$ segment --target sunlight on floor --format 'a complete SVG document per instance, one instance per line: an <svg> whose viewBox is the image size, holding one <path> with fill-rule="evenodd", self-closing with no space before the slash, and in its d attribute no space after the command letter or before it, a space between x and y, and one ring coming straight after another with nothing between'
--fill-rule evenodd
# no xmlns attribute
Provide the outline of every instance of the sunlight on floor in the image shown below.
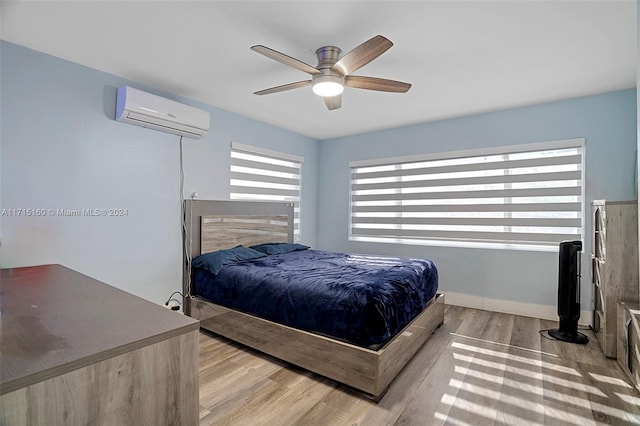
<svg viewBox="0 0 640 426"><path fill-rule="evenodd" d="M526 383L520 380L514 380L495 375L489 375L472 369L456 366L454 371L470 377L480 378L489 382L513 388L514 390L525 391L534 395L543 396L566 402L571 402L575 405L589 408L588 400L578 398L568 395L550 391L545 391L542 385L544 380L549 381L547 377L540 377L530 376L529 379L539 381L540 385L535 385ZM599 396L606 397L605 393L594 387L589 387L592 389L583 389L578 388L575 390L589 390L594 394ZM554 398L557 394L558 396Z"/></svg>
<svg viewBox="0 0 640 426"><path fill-rule="evenodd" d="M594 373L589 373L590 376L597 381L613 385L618 386L624 387L630 389L633 387L626 382L618 378L615 378Z"/></svg>
<svg viewBox="0 0 640 426"><path fill-rule="evenodd" d="M630 405L634 405L638 407L640 412L640 397L636 397L631 395L623 394L622 394L618 392L614 392L615 395L626 403Z"/></svg>
<svg viewBox="0 0 640 426"><path fill-rule="evenodd" d="M452 342L453 347L479 353L490 355L494 357L516 361L523 363L550 369L563 373L577 376L581 376L575 369L562 366L552 363L540 360L528 358L524 356L520 356L509 353L496 351L478 347L456 342Z"/></svg>
<svg viewBox="0 0 640 426"><path fill-rule="evenodd" d="M443 393L433 419L438 423L464 426L487 422L491 423L539 425L546 424L564 424L580 426L593 423L640 424L640 397L629 394L633 388L622 379L584 370L593 369L600 371L597 366L582 364L575 368L561 360L559 356L524 348L451 334L459 338L451 342L449 355L453 361L453 375Z"/></svg>
<svg viewBox="0 0 640 426"><path fill-rule="evenodd" d="M475 426L475 424L471 423L464 422L450 417L446 415L439 412L434 413L434 418L441 421L451 425L454 426Z"/></svg>
<svg viewBox="0 0 640 426"><path fill-rule="evenodd" d="M563 379L555 376L524 368L520 368L508 365L500 361L490 361L476 358L473 356L454 353L454 358L463 362L474 364L481 367L492 368L501 372L507 372L517 374L523 377L523 379L532 378L538 380L544 381L565 387L572 388L577 391L589 391L602 394L597 387L585 385L579 382Z"/></svg>
<svg viewBox="0 0 640 426"><path fill-rule="evenodd" d="M453 337L466 339L478 342L482 342L493 346L509 348L517 349L521 351L534 353L554 358L559 358L559 356L555 354L550 353L523 347L503 343L495 342L489 340L483 339L478 338L455 333L448 333Z"/></svg>

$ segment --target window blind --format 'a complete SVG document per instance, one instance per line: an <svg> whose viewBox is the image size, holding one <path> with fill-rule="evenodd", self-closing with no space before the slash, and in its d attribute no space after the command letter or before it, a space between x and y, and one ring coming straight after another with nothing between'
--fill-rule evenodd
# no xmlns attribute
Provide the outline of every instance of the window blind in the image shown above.
<svg viewBox="0 0 640 426"><path fill-rule="evenodd" d="M355 162L350 163L351 183L350 239L422 244L454 245L475 247L556 249L560 241L582 239L583 225L583 139L568 140L490 149L457 152L438 155Z"/></svg>
<svg viewBox="0 0 640 426"><path fill-rule="evenodd" d="M248 200L292 202L294 206L294 241L300 241L300 213L301 209L300 198L302 157L238 143L232 142L231 154L230 179L230 200Z"/></svg>

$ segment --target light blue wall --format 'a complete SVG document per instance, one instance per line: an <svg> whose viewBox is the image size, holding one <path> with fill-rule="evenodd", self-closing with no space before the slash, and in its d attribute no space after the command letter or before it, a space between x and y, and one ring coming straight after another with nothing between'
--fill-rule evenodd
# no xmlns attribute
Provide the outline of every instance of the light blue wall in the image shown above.
<svg viewBox="0 0 640 426"><path fill-rule="evenodd" d="M4 267L59 263L158 303L165 301L170 293L181 288L181 240L179 174L179 137L114 121L116 87L126 84L211 111L212 124L210 132L201 140L184 139L184 197L197 190L201 199L228 199L230 142L235 141L304 156L303 175L302 239L304 243L316 246L316 212L319 142L303 136L187 99L182 99L149 87L2 41L0 45L1 61L1 188L0 209L34 208L49 209L128 208L127 217L22 217L2 216L0 222L2 248L0 264Z"/></svg>
<svg viewBox="0 0 640 426"><path fill-rule="evenodd" d="M319 235L318 243L321 248L330 250L429 257L435 261L440 271L440 283L442 290L487 298L555 306L557 295L557 253L380 244L348 241L349 193L349 172L348 165L350 161L539 142L583 137L586 141L586 199L588 204L594 199L622 200L635 198L636 130L636 90L631 89L604 94L435 122L323 141L320 152ZM582 304L584 309L589 309L591 294L588 258L592 245L587 239L583 257ZM587 206L586 235L590 235L591 227Z"/></svg>

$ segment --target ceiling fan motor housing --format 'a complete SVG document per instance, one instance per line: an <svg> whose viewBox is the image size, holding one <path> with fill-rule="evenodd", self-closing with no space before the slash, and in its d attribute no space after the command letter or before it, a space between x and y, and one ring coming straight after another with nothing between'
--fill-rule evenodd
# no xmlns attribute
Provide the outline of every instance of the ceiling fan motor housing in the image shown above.
<svg viewBox="0 0 640 426"><path fill-rule="evenodd" d="M341 49L337 47L333 46L324 46L316 50L316 54L318 61L317 69L321 70L325 69L329 69L340 59Z"/></svg>
<svg viewBox="0 0 640 426"><path fill-rule="evenodd" d="M341 49L334 46L325 46L316 50L316 55L318 59L318 64L316 68L322 73L320 74L316 74L312 76L313 85L320 82L330 82L339 84L343 86L344 84L344 76L332 70L331 67L340 59Z"/></svg>
<svg viewBox="0 0 640 426"><path fill-rule="evenodd" d="M341 52L342 52L340 48L333 46L325 46L316 50L316 54L318 61L317 69L322 72L322 75L339 77L343 83L344 76L336 71L330 70L333 66L340 58Z"/></svg>

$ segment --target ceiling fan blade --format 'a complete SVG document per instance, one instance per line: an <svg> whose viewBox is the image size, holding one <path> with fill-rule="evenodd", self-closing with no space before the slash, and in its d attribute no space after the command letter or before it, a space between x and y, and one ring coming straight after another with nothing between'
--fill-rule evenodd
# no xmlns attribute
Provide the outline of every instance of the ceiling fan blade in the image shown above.
<svg viewBox="0 0 640 426"><path fill-rule="evenodd" d="M287 84L266 89L254 92L255 95L265 95L294 89L303 87L310 86L312 82L311 80L304 80L306 81L301 81Z"/></svg>
<svg viewBox="0 0 640 426"><path fill-rule="evenodd" d="M310 65L289 56L277 51L262 45L256 45L251 47L251 51L252 50L265 56L276 61L310 74L320 74L321 72L315 68Z"/></svg>
<svg viewBox="0 0 640 426"><path fill-rule="evenodd" d="M391 47L394 44L389 40L381 35L377 35L354 48L345 55L332 66L331 70L340 73L345 76L354 72L363 66L375 59Z"/></svg>
<svg viewBox="0 0 640 426"><path fill-rule="evenodd" d="M341 108L342 102L342 96L340 95L335 95L337 96L328 97L324 97L324 100L325 104L329 110L333 110Z"/></svg>
<svg viewBox="0 0 640 426"><path fill-rule="evenodd" d="M350 75L345 77L345 86L362 89L390 92L406 93L411 88L411 84L399 81L380 78L373 77L357 76Z"/></svg>

